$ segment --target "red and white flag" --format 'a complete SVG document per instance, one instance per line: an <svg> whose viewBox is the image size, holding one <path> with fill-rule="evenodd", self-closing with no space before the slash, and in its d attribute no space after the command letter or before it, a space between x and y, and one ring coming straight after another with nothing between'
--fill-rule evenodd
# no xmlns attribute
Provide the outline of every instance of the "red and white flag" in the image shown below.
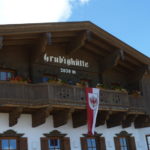
<svg viewBox="0 0 150 150"><path fill-rule="evenodd" d="M96 122L97 115L99 106L99 98L100 90L97 88L86 88L86 96L87 112L87 116L88 130L88 134L93 135L94 135L94 133Z"/></svg>

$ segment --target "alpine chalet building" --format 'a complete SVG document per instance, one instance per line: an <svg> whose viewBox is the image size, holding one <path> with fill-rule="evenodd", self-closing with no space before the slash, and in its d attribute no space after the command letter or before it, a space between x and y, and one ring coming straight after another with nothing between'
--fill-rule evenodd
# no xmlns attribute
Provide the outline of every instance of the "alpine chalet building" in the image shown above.
<svg viewBox="0 0 150 150"><path fill-rule="evenodd" d="M9 25L0 25L0 150L150 150L150 58L144 55L103 30L90 22L68 22L64 23L52 23ZM95 135L89 135L87 129L87 119L85 89L88 87L96 88L100 89L100 94L99 99L100 101L96 124Z"/></svg>

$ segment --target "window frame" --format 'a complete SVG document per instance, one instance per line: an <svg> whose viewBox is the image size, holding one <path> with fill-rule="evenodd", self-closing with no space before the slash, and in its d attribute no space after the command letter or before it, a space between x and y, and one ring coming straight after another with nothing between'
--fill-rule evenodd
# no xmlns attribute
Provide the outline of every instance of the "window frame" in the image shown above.
<svg viewBox="0 0 150 150"><path fill-rule="evenodd" d="M150 134L146 135L146 141L148 150L150 150L150 143L148 141L148 137L150 137Z"/></svg>

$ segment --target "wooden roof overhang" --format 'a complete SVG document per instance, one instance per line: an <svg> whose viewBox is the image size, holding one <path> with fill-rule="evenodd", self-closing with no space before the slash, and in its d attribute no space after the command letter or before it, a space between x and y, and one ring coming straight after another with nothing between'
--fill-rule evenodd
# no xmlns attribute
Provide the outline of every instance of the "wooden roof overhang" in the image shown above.
<svg viewBox="0 0 150 150"><path fill-rule="evenodd" d="M47 44L50 46L56 46L63 45L68 55L77 52L82 49L89 53L93 54L99 61L102 69L102 72L106 69L113 66L118 66L114 68L119 71L124 73L128 73L145 72L145 70L149 70L150 63L150 59L144 55L128 45L113 36L97 26L90 22L68 22L64 23L49 23L29 24L7 25L0 25L0 38L1 36L0 42L1 48L4 46L14 46L18 45L22 46L26 45L27 46L29 45L38 47L36 51L43 51L40 54L44 53L46 49ZM49 37L49 45L47 42Z"/></svg>

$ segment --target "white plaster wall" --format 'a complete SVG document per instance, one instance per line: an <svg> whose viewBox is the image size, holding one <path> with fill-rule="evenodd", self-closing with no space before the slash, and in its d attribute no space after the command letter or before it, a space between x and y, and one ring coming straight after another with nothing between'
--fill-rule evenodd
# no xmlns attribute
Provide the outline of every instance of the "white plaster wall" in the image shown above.
<svg viewBox="0 0 150 150"><path fill-rule="evenodd" d="M83 133L87 133L87 127L85 126L73 129L72 124L71 118L68 123L68 124L58 128L53 128L53 121L51 116L48 117L45 124L35 128L32 128L31 115L27 115L23 114L19 119L18 124L12 127L9 127L8 116L8 114L4 113L0 113L0 133L2 133L5 131L9 129L13 129L14 130L18 133L25 133L24 136L28 138L28 144L29 150L40 150L40 137L43 137L43 133L48 133L53 130L56 129L63 133L67 133L68 135L66 136L70 137L71 145L71 150L81 150L80 139ZM133 124L131 128L122 129L121 126L116 127L108 129L107 129L105 125L103 126L97 127L96 130L97 133L102 133L105 138L106 142L106 146L107 150L115 150L114 145L114 141L113 137L114 137L116 133L118 133L123 130L124 130L132 134L135 138L136 142L137 150L147 150L147 148L145 136L146 134L150 134L150 128L138 129L134 129Z"/></svg>

